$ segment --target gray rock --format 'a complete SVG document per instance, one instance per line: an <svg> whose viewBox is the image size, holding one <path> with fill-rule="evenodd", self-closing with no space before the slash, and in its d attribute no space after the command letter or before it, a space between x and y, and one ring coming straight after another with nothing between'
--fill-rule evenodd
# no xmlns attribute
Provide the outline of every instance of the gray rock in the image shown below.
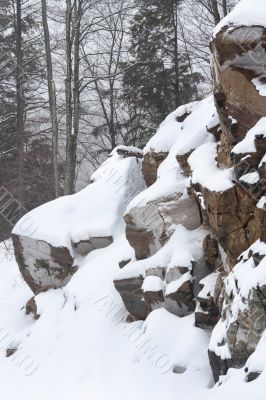
<svg viewBox="0 0 266 400"><path fill-rule="evenodd" d="M55 247L44 241L37 240L24 236L18 236L14 234L12 236L16 258L21 274L26 282L35 294L53 288L59 288L65 286L69 281L76 270L74 263L74 259L67 247Z"/></svg>

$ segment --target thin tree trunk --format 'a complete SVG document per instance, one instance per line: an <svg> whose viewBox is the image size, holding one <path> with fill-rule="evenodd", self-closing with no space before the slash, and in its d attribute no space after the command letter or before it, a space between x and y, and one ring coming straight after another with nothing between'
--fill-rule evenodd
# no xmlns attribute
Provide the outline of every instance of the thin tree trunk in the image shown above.
<svg viewBox="0 0 266 400"><path fill-rule="evenodd" d="M72 12L71 0L66 0L66 48L67 72L65 84L66 90L66 169L64 193L67 195L74 193L75 184L76 166L77 140L79 131L80 113L80 29L82 0L75 0L73 9L74 11L74 19L73 17ZM72 43L73 45L73 51L74 67L72 71ZM72 100L73 102L73 109L72 106Z"/></svg>
<svg viewBox="0 0 266 400"><path fill-rule="evenodd" d="M23 81L22 48L22 32L21 9L21 0L17 0L16 3L17 12L16 13L16 57L17 61L16 84L16 90L17 112L17 130L16 135L17 157L17 163L18 199L20 203L21 208L23 208L25 203L25 188L24 165L24 104Z"/></svg>
<svg viewBox="0 0 266 400"><path fill-rule="evenodd" d="M216 26L220 21L221 19L219 11L218 6L217 0L211 0L211 4L214 20Z"/></svg>
<svg viewBox="0 0 266 400"><path fill-rule="evenodd" d="M65 84L66 110L66 159L65 178L64 191L65 195L72 194L74 190L73 164L72 155L73 151L72 150L73 146L72 123L72 68L71 53L72 49L71 36L71 23L72 15L71 4L71 0L66 0L66 13L65 17L66 31L66 67L67 65Z"/></svg>
<svg viewBox="0 0 266 400"><path fill-rule="evenodd" d="M79 131L80 115L80 86L79 88L80 82L80 30L81 8L81 0L76 0L75 6L74 25L74 44L73 42L74 50L74 65L73 88L73 102L74 106L73 113L74 113L73 118L73 130L72 151L72 163L73 167L72 169L73 179L73 190L74 188L76 165L77 141Z"/></svg>
<svg viewBox="0 0 266 400"><path fill-rule="evenodd" d="M223 0L223 13L225 17L228 13L227 2L227 1L228 0Z"/></svg>
<svg viewBox="0 0 266 400"><path fill-rule="evenodd" d="M173 20L174 36L174 58L175 78L175 107L177 108L180 104L180 88L179 69L179 59L178 38L178 26L177 11L178 13L177 7L177 3L176 5L174 1L172 4L172 16Z"/></svg>
<svg viewBox="0 0 266 400"><path fill-rule="evenodd" d="M54 81L53 76L53 68L51 54L50 41L50 37L48 24L47 17L47 7L46 0L42 0L42 19L44 32L45 46L46 55L47 75L48 83L49 103L50 113L52 125L52 130L53 134L52 139L52 155L53 165L54 185L54 189L55 197L58 198L59 196L59 185L58 162L57 158L58 148L58 122L56 100L56 90Z"/></svg>

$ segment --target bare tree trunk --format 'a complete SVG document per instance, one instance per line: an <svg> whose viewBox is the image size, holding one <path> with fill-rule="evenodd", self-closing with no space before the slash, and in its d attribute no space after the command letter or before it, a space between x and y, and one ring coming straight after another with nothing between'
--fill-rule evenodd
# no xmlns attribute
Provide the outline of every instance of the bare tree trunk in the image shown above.
<svg viewBox="0 0 266 400"><path fill-rule="evenodd" d="M220 21L221 19L218 6L217 0L211 0L211 6L214 19L215 25L217 25Z"/></svg>
<svg viewBox="0 0 266 400"><path fill-rule="evenodd" d="M82 0L76 0L75 4L74 13L74 58L74 66L73 89L73 102L74 106L73 111L73 135L72 148L73 182L73 186L74 186L76 166L77 139L78 138L80 118L80 30L81 14L81 10Z"/></svg>
<svg viewBox="0 0 266 400"><path fill-rule="evenodd" d="M225 17L228 13L227 0L223 0L223 4L222 2L223 6L223 13Z"/></svg>
<svg viewBox="0 0 266 400"><path fill-rule="evenodd" d="M66 0L66 13L65 17L66 31L66 67L67 65L65 84L66 110L66 159L65 178L64 191L65 195L72 194L74 189L73 187L74 183L73 172L72 150L73 146L72 141L73 141L72 128L72 71L72 63L71 56L72 48L71 27L72 13L71 0Z"/></svg>
<svg viewBox="0 0 266 400"><path fill-rule="evenodd" d="M54 187L55 197L58 198L59 196L59 185L58 162L57 158L58 148L58 120L57 116L56 95L56 90L54 81L53 76L53 70L51 54L50 41L50 37L48 24L47 17L47 7L46 0L42 0L42 19L44 32L45 46L46 56L47 74L48 82L49 104L52 127L53 136L52 137L52 151L53 167L54 183Z"/></svg>
<svg viewBox="0 0 266 400"><path fill-rule="evenodd" d="M175 107L177 108L180 104L179 91L180 93L179 66L179 59L178 38L178 18L177 13L178 11L176 2L174 1L172 4L172 16L173 20L174 36L174 58L175 78Z"/></svg>
<svg viewBox="0 0 266 400"><path fill-rule="evenodd" d="M82 10L82 0L75 0L73 9L72 10L71 0L66 0L66 48L67 70L65 85L66 93L66 168L64 192L66 195L74 193L75 184L76 164L77 140L79 131L80 115L80 29ZM72 46L73 50L74 67L72 70Z"/></svg>
<svg viewBox="0 0 266 400"><path fill-rule="evenodd" d="M17 112L17 129L16 136L17 158L17 163L18 199L20 203L21 208L24 207L25 201L24 158L24 108L23 77L22 44L22 31L21 8L21 0L16 0L16 57L17 61L16 84L16 90Z"/></svg>

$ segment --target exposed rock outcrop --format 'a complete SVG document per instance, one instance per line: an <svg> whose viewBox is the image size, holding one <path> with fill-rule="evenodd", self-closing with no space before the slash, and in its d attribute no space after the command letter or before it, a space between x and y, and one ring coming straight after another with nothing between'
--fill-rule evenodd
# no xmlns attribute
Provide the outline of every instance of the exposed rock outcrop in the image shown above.
<svg viewBox="0 0 266 400"><path fill-rule="evenodd" d="M144 155L143 164L143 175L147 186L150 186L157 181L157 172L160 165L166 158L168 154L167 152L157 152L151 151L153 152L149 152Z"/></svg>
<svg viewBox="0 0 266 400"><path fill-rule="evenodd" d="M66 285L69 281L76 270L73 257L67 247L55 247L47 242L33 239L29 237L16 235L12 235L16 259L23 277L32 290L35 294L52 288L58 288Z"/></svg>
<svg viewBox="0 0 266 400"><path fill-rule="evenodd" d="M266 283L259 278L261 271L266 267L266 244L258 241L254 245L241 256L242 260L236 265L225 281L221 314L221 319L213 332L210 345L210 360L216 382L219 378L219 376L225 374L230 367L239 368L244 366L249 356L254 352L259 341L266 327Z"/></svg>
<svg viewBox="0 0 266 400"><path fill-rule="evenodd" d="M150 201L143 205L137 205L129 208L125 216L126 228L126 235L130 245L134 248L136 257L138 260L147 258L152 255L168 240L172 233L172 226L180 224L190 230L198 228L201 224L201 217L198 204L192 196L188 197L182 198L182 194L174 194L174 195L162 197L152 201Z"/></svg>

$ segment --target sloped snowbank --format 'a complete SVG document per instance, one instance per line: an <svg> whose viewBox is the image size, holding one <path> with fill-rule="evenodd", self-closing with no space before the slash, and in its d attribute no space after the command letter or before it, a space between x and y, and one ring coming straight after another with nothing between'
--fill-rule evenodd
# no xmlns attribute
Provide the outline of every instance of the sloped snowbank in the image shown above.
<svg viewBox="0 0 266 400"><path fill-rule="evenodd" d="M71 196L65 196L45 204L33 210L23 217L15 227L13 233L17 235L25 235L24 228L29 220L32 227L29 234L26 230L26 235L34 239L46 241L55 247L64 246L72 249L72 243L76 243L83 240L87 240L91 237L98 237L111 236L115 233L117 225L120 221L127 204L137 193L145 188L145 184L143 178L141 170L141 161L133 157L124 158L114 150L111 156L92 176L93 183L81 191Z"/></svg>

